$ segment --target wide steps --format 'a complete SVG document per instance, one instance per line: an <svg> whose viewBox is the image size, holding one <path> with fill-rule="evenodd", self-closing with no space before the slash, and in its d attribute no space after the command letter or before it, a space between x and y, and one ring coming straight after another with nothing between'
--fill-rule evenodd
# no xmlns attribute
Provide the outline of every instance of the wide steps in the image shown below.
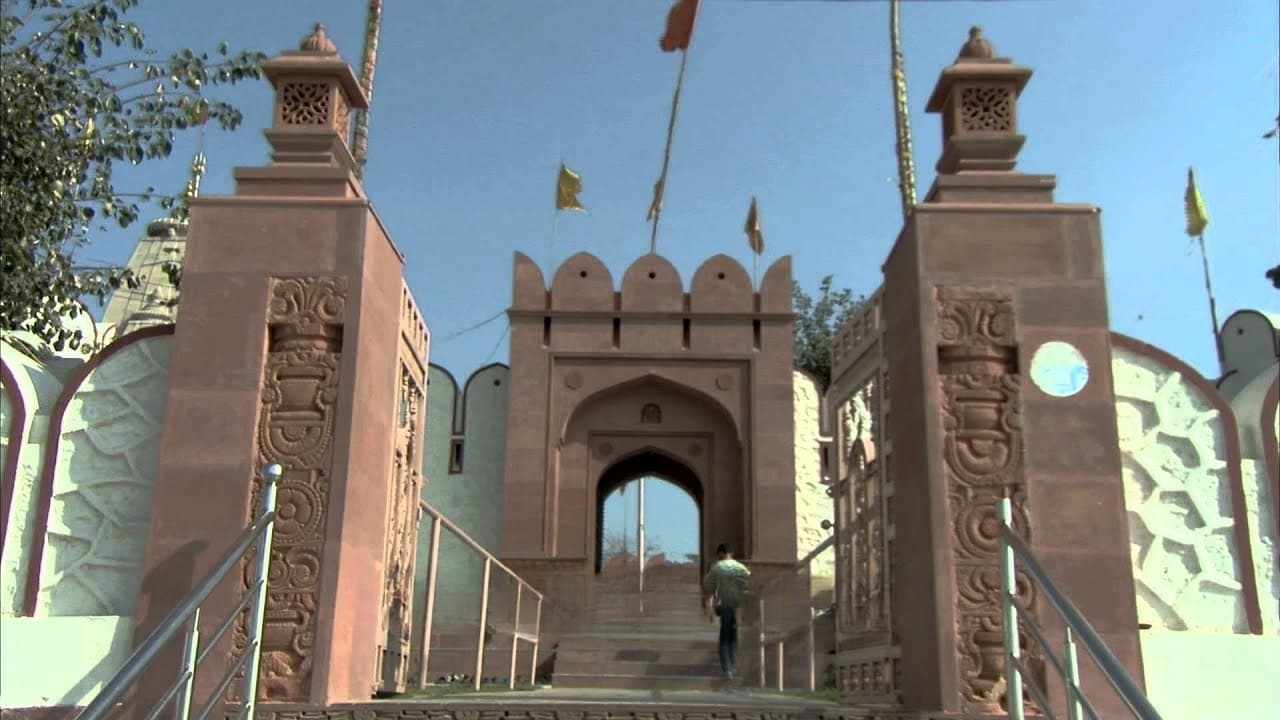
<svg viewBox="0 0 1280 720"><path fill-rule="evenodd" d="M719 674L718 663L705 662L693 663L671 663L636 661L608 661L594 662L577 660L573 662L557 659L556 672L572 675L604 674L610 675L659 676L700 676L713 677Z"/></svg>
<svg viewBox="0 0 1280 720"><path fill-rule="evenodd" d="M552 683L556 687L651 690L712 690L723 686L718 661L718 627L710 622L702 606L702 593L696 573L680 572L661 577L646 576L642 610L635 577L600 579L594 589L592 602L585 615L583 626L575 632L561 636Z"/></svg>
<svg viewBox="0 0 1280 720"><path fill-rule="evenodd" d="M553 686L565 688L635 689L654 690L712 690L724 686L724 682L720 677L678 675L674 676L601 674L565 674L557 671L553 680Z"/></svg>

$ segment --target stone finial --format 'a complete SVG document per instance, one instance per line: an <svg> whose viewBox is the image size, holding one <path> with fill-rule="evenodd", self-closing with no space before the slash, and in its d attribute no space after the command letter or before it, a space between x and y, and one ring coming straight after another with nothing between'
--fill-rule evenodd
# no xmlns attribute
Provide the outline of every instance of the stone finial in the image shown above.
<svg viewBox="0 0 1280 720"><path fill-rule="evenodd" d="M978 26L972 26L969 31L969 38L962 47L957 57L957 61L977 59L984 60L995 58L994 49L990 41L982 35L982 29Z"/></svg>
<svg viewBox="0 0 1280 720"><path fill-rule="evenodd" d="M303 39L299 46L299 50L305 52L321 54L337 54L337 48L334 42L328 37L322 24L318 23L314 26L313 32Z"/></svg>
<svg viewBox="0 0 1280 720"><path fill-rule="evenodd" d="M969 37L954 63L943 70L926 106L927 112L942 114L943 152L937 167L940 174L951 174L970 171L1012 171L1025 138L1017 132L1017 100L1032 73L1031 69L1013 64L1010 60L996 57L991 43L983 36L980 27L970 28Z"/></svg>
<svg viewBox="0 0 1280 720"><path fill-rule="evenodd" d="M367 97L352 69L343 58L321 24L317 23L312 33L302 40L298 50L288 50L262 64L262 70L274 88L276 97L273 124L267 135L272 148L272 164L299 167L306 165L349 168L354 166L348 146L351 112L368 107Z"/></svg>

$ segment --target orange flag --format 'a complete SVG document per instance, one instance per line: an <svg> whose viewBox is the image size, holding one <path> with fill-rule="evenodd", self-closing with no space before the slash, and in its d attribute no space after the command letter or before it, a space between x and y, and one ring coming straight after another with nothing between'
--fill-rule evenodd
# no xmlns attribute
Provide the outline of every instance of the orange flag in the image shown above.
<svg viewBox="0 0 1280 720"><path fill-rule="evenodd" d="M678 0L669 12L665 32L660 41L660 47L665 52L673 52L679 50L687 50L690 44L696 16L698 10L699 0Z"/></svg>

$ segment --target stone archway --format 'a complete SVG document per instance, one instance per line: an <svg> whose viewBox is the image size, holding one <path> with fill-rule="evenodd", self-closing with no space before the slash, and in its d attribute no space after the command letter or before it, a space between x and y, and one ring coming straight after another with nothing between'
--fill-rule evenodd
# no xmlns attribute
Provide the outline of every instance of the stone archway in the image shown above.
<svg viewBox="0 0 1280 720"><path fill-rule="evenodd" d="M683 463L653 449L645 449L616 462L601 473L596 492L596 516L593 553L595 574L599 575L605 564L605 549L607 526L605 512L607 501L620 491L642 479L662 483L655 488L651 482L649 489L651 494L665 485L682 492L692 504L695 515L693 528L681 528L686 531L692 530L696 558L694 566L700 569L703 556L699 551L704 544L704 526L702 510L702 483L693 470ZM649 508L661 513L678 512L681 508L662 507L663 502L649 504ZM650 530L655 529L656 523L650 522Z"/></svg>
<svg viewBox="0 0 1280 720"><path fill-rule="evenodd" d="M684 385L652 375L615 385L584 399L569 416L554 462L557 488L553 514L553 532L556 556L582 558L588 571L596 568L600 502L619 483L647 472L667 478L693 495L700 511L699 556L706 558L717 543L726 542L742 546L745 536L749 491L742 480L743 448L733 419L713 400Z"/></svg>

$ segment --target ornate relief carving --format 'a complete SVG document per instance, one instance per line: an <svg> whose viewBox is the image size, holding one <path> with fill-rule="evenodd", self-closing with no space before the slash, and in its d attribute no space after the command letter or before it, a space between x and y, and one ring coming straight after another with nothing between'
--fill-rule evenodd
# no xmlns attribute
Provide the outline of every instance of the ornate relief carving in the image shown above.
<svg viewBox="0 0 1280 720"><path fill-rule="evenodd" d="M846 442L850 447L846 468L847 475L840 484L840 511L837 517L838 591L838 625L841 632L850 634L888 630L885 602L886 564L884 554L885 501L880 463L875 456L881 439L879 384L872 378L856 389L842 409Z"/></svg>
<svg viewBox="0 0 1280 720"><path fill-rule="evenodd" d="M898 668L899 662L898 658L886 655L852 661L839 662L837 677L837 687L839 695L842 699L859 699L863 700L893 698L896 702Z"/></svg>
<svg viewBox="0 0 1280 720"><path fill-rule="evenodd" d="M420 517L418 501L421 490L421 451L423 440L422 412L425 408L425 393L403 362L400 368L401 375L388 528L388 547L385 561L386 575L383 596L382 636L385 640L382 647L378 677L384 692L403 692L406 686L410 657L413 577Z"/></svg>
<svg viewBox="0 0 1280 720"><path fill-rule="evenodd" d="M294 82L285 84L280 93L280 122L284 125L324 125L329 121L330 103L330 87L324 82Z"/></svg>
<svg viewBox="0 0 1280 720"><path fill-rule="evenodd" d="M135 612L150 517L152 491L167 393L171 335L138 340L108 357L83 380L68 403L60 427L51 428L49 443L56 437L59 447L40 575L38 610L41 615L129 615Z"/></svg>
<svg viewBox="0 0 1280 720"><path fill-rule="evenodd" d="M328 504L346 286L340 277L274 279L269 309L270 343L264 374L258 444L258 465L274 462L284 465L285 473L280 483L263 637L259 700L293 701L306 699L310 688L316 612L319 596ZM260 480L255 479L251 513L258 512ZM245 646L243 624L237 628L237 648ZM251 565L244 563L245 587L252 579Z"/></svg>
<svg viewBox="0 0 1280 720"><path fill-rule="evenodd" d="M1012 131L1014 101L1011 87L968 87L961 90L960 106L962 129L968 131Z"/></svg>
<svg viewBox="0 0 1280 720"><path fill-rule="evenodd" d="M1020 389L1016 366L1016 339L1011 295L1001 290L938 288L939 365L945 473L953 532L952 546L956 599L957 642L965 712L1002 713L1006 683L1000 593L997 504L1002 497L1014 497L1016 527L1029 536L1029 526L1021 480L1022 441L1019 421ZM1034 610L1032 585L1020 576L1016 589L1021 600ZM1028 647L1028 664L1039 668L1038 649Z"/></svg>
<svg viewBox="0 0 1280 720"><path fill-rule="evenodd" d="M1113 366L1118 429L1139 621L1160 629L1233 633L1248 632L1239 551L1236 541L1227 440L1228 427L1208 397L1177 371L1152 358L1118 347L1113 347Z"/></svg>
<svg viewBox="0 0 1280 720"><path fill-rule="evenodd" d="M334 128L345 144L350 143L349 131L349 127L351 111L348 103L342 93L337 93L334 114Z"/></svg>

